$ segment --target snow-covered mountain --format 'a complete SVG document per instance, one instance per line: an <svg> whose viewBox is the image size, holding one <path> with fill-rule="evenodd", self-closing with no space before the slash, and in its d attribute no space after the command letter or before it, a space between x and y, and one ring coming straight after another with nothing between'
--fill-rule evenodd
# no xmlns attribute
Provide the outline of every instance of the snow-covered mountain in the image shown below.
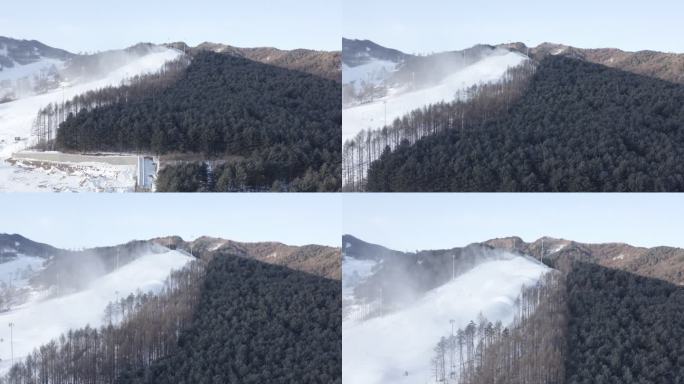
<svg viewBox="0 0 684 384"><path fill-rule="evenodd" d="M382 84L396 72L402 64L412 56L400 51L384 47L368 40L354 40L343 38L342 47L342 66L343 84L347 90L344 95L351 100L345 101L350 103L367 98L372 98L375 93L381 91Z"/></svg>
<svg viewBox="0 0 684 384"><path fill-rule="evenodd" d="M37 41L18 40L0 36L0 103L38 92L43 92L57 87L61 79L60 72L75 55L67 51L50 47Z"/></svg>
<svg viewBox="0 0 684 384"><path fill-rule="evenodd" d="M44 257L62 252L62 251L49 245L33 241L18 234L0 234L0 260L14 257L20 254L30 255Z"/></svg>
<svg viewBox="0 0 684 384"><path fill-rule="evenodd" d="M434 347L440 338L451 331L451 319L457 329L481 315L492 321L500 320L505 325L512 321L517 307L515 303L524 285L535 284L549 268L532 258L521 253L503 252L483 245L473 245L460 249L418 252L414 254L398 252L364 242L346 235L343 250L343 382L372 384L389 382L422 384L433 381L430 362ZM409 285L418 288L412 281L431 278L441 283L424 291L412 289L403 293L415 296L400 305L389 308L384 303L397 287ZM378 295L369 302L363 292L370 281L377 283ZM404 265L415 263L418 267L404 270L398 274L397 259L411 260L398 262ZM450 277L444 280L441 273L446 268ZM378 257L373 256L374 251L378 251Z"/></svg>
<svg viewBox="0 0 684 384"><path fill-rule="evenodd" d="M479 45L460 51L446 52L423 56L406 55L398 51L387 49L371 42L344 39L343 44L343 141L352 138L361 130L378 129L418 108L440 102L447 102L465 98L465 90L478 84L495 82L502 78L507 70L522 63L528 58L518 51L484 45ZM349 46L345 50L345 43Z"/></svg>

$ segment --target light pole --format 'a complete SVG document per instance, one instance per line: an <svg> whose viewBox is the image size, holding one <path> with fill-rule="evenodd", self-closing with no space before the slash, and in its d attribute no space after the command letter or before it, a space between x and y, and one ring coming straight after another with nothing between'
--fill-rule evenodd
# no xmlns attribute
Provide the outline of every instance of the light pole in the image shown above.
<svg viewBox="0 0 684 384"><path fill-rule="evenodd" d="M13 329L14 323L12 322L9 323L10 331L10 335L11 353L11 359L12 365L14 365L13 348Z"/></svg>

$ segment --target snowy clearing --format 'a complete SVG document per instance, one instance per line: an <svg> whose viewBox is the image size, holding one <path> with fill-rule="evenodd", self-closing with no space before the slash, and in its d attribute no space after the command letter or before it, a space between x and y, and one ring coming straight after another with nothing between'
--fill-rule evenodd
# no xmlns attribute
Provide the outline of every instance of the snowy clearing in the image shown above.
<svg viewBox="0 0 684 384"><path fill-rule="evenodd" d="M107 304L139 291L146 292L156 292L162 288L164 281L171 271L181 268L193 258L179 251L170 251L163 253L144 255L114 271L92 281L88 288L78 292L58 297L44 299L46 292L35 292L27 303L0 314L0 336L5 340L0 345L0 373L6 372L10 366L10 330L7 324L14 323L13 337L14 357L16 361L27 355L35 348L57 337L65 331L86 326L97 327L104 323L104 312Z"/></svg>
<svg viewBox="0 0 684 384"><path fill-rule="evenodd" d="M387 124L391 124L395 118L399 118L412 111L427 105L445 101L452 101L456 99L457 93L478 84L498 81L509 68L517 66L526 60L525 56L516 52L506 52L502 53L495 53L446 77L437 85L412 91L401 88L390 88L387 96L377 99L373 102L343 109L343 142L354 137L360 130L381 128L385 123L385 106L387 115Z"/></svg>
<svg viewBox="0 0 684 384"><path fill-rule="evenodd" d="M435 382L431 373L430 360L435 346L439 339L451 332L450 319L455 319L457 328L463 327L481 313L491 321L499 320L506 325L513 320L516 299L523 285L534 284L548 268L532 259L514 255L511 259L485 262L450 282L429 292L412 306L391 314L362 321L343 321L343 382L351 384L362 383L366 384L387 383L423 384Z"/></svg>

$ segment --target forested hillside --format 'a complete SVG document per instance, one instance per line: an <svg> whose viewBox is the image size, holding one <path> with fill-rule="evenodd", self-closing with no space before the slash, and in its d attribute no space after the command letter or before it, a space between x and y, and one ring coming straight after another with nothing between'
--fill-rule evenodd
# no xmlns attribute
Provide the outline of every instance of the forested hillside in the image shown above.
<svg viewBox="0 0 684 384"><path fill-rule="evenodd" d="M462 129L449 129L423 138L412 144L406 140L391 152L385 149L379 160L372 163L368 173L368 190L377 191L684 191L684 86L633 74L570 58L549 56L540 63L524 95L502 117L479 124L470 124ZM450 121L443 120L434 125L447 125Z"/></svg>
<svg viewBox="0 0 684 384"><path fill-rule="evenodd" d="M684 288L660 280L647 278L591 264L577 263L567 277L568 303L569 308L568 351L566 362L566 384L630 383L667 384L684 382L684 323L681 318L684 311Z"/></svg>
<svg viewBox="0 0 684 384"><path fill-rule="evenodd" d="M111 151L200 154L207 159L219 159L218 165L209 175L202 166L189 170L190 165L169 165L160 175L160 191L212 190L219 191L260 190L336 190L340 188L341 154L339 139L341 135L340 84L335 81L223 54L200 52L177 82L163 90L151 92L144 97L103 106L71 116L61 125L56 138L56 149L67 151Z"/></svg>
<svg viewBox="0 0 684 384"><path fill-rule="evenodd" d="M239 257L225 255L213 258L208 268L200 300L191 325L180 338L178 351L169 357L162 359L140 374L137 379L123 382L164 384L217 383L271 383L314 384L341 383L341 290L338 282L281 267Z"/></svg>

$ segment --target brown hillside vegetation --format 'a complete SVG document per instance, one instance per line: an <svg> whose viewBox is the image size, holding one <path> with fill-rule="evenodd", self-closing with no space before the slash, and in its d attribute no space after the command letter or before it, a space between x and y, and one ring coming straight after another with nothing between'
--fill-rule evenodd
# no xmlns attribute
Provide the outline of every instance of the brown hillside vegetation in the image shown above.
<svg viewBox="0 0 684 384"><path fill-rule="evenodd" d="M174 236L155 239L152 242L168 247L187 250L192 249L193 254L203 259L208 260L218 254L228 253L272 264L284 266L292 269L336 280L341 280L341 252L340 248L317 245L292 246L276 242L243 243L225 239L209 237L201 237L191 242L184 241L181 237Z"/></svg>
<svg viewBox="0 0 684 384"><path fill-rule="evenodd" d="M529 54L533 59L540 60L549 55L560 55L580 59L637 74L656 78L677 83L684 84L684 54L649 51L628 52L613 48L585 49L560 44L548 43L543 43L535 47L528 47L522 43L511 43L498 46L518 51L527 54L529 49Z"/></svg>
<svg viewBox="0 0 684 384"><path fill-rule="evenodd" d="M188 52L192 54L202 51L209 51L227 54L243 58L292 70L300 71L339 82L341 82L341 52L337 51L320 51L304 49L285 50L269 47L243 48L209 42L205 42L195 47L190 47L182 42L169 44L169 46Z"/></svg>
<svg viewBox="0 0 684 384"><path fill-rule="evenodd" d="M509 250L515 250L538 257L542 251L542 239L544 246L544 257L554 261L560 258L569 258L575 260L594 263L606 267L620 270L640 275L646 277L661 279L677 285L684 285L684 249L664 246L651 248L637 247L622 243L587 244L563 239L558 239L547 237L528 243L517 237L509 237L489 240L483 243L494 247Z"/></svg>

